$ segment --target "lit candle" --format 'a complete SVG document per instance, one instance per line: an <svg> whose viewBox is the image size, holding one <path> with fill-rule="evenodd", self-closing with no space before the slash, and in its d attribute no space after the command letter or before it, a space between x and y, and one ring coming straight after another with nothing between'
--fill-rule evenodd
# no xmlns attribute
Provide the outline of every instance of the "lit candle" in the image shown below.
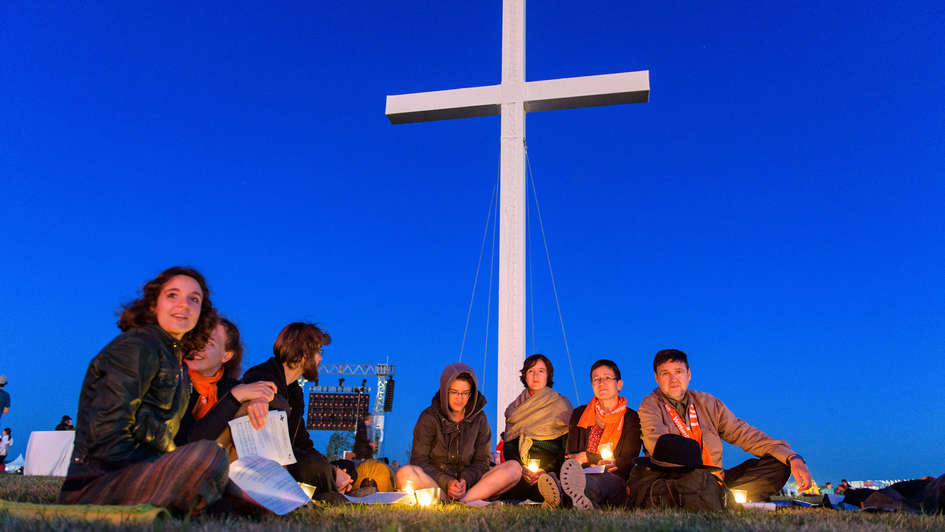
<svg viewBox="0 0 945 532"><path fill-rule="evenodd" d="M407 495L407 504L412 504L416 503L416 498L413 486L412 481L408 480L403 487L403 492Z"/></svg>
<svg viewBox="0 0 945 532"><path fill-rule="evenodd" d="M433 505L438 497L437 490L438 492L438 488L426 488L424 489L416 490L417 503L422 507L427 507Z"/></svg>
<svg viewBox="0 0 945 532"><path fill-rule="evenodd" d="M612 443L603 443L599 448L599 453L601 456L602 460L608 461L613 460L614 456L613 454Z"/></svg>
<svg viewBox="0 0 945 532"><path fill-rule="evenodd" d="M528 460L527 469L532 472L536 474L539 470L539 460L537 459L530 459Z"/></svg>
<svg viewBox="0 0 945 532"><path fill-rule="evenodd" d="M734 499L736 503L742 504L747 502L747 491L739 489L733 489L732 492Z"/></svg>

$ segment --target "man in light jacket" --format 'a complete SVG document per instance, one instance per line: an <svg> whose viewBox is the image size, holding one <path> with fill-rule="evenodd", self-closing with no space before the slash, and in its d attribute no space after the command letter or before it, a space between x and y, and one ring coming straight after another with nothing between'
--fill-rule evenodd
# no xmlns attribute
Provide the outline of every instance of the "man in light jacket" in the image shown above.
<svg viewBox="0 0 945 532"><path fill-rule="evenodd" d="M804 459L783 440L774 439L736 416L717 398L707 393L688 389L691 374L686 353L675 349L668 349L657 352L653 365L658 388L644 398L638 410L645 449L651 454L660 435L678 434L695 440L701 444L703 465L722 468L722 440L737 446L758 457L721 472L720 476L726 488L746 490L750 501L765 501L778 492L792 473L801 492L811 486L811 476Z"/></svg>

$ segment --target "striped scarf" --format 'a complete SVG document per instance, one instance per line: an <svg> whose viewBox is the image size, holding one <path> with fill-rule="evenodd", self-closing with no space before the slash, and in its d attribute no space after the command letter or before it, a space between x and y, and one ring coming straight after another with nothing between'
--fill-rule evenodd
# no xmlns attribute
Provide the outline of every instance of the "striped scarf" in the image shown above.
<svg viewBox="0 0 945 532"><path fill-rule="evenodd" d="M711 455L708 449L702 442L702 433L694 405L690 403L688 409L688 415L690 424L689 428L685 425L676 410L669 404L664 404L666 409L681 435L694 440L699 443L702 450L702 459L703 465L713 466Z"/></svg>

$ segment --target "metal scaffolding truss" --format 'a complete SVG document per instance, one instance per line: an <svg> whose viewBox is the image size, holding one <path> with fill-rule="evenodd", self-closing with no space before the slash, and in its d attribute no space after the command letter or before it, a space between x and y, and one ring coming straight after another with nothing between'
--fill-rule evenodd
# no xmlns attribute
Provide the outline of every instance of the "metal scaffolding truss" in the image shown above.
<svg viewBox="0 0 945 532"><path fill-rule="evenodd" d="M321 364L318 371L320 375L375 375L379 377L384 376L393 376L395 366L390 364Z"/></svg>
<svg viewBox="0 0 945 532"><path fill-rule="evenodd" d="M318 369L319 375L373 375L377 377L373 412L374 422L377 447L377 456L381 456L384 434L385 415L384 406L386 396L387 378L394 376L395 366L391 364L320 364ZM323 390L331 387L315 386L312 382L311 390ZM299 379L304 387L306 381Z"/></svg>

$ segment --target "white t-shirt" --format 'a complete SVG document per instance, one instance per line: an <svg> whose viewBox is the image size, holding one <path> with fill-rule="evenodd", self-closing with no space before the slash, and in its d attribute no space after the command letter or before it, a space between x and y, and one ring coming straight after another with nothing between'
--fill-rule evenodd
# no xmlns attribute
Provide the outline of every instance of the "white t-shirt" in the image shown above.
<svg viewBox="0 0 945 532"><path fill-rule="evenodd" d="M0 456L7 456L8 450L12 447L13 443L13 439L5 434L0 437Z"/></svg>

